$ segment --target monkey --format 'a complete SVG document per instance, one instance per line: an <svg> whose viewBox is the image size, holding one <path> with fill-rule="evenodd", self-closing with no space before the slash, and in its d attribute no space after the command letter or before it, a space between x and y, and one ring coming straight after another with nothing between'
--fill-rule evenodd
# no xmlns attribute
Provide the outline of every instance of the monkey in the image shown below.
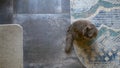
<svg viewBox="0 0 120 68"><path fill-rule="evenodd" d="M67 30L66 35L66 42L65 51L68 55L70 53L73 46L73 44L74 40L79 41L80 43L84 43L81 45L83 45L88 41L92 40L92 39L96 38L96 37L98 33L98 31L95 25L90 22L91 21L85 20L78 20L74 22L72 22L74 23L70 25Z"/></svg>

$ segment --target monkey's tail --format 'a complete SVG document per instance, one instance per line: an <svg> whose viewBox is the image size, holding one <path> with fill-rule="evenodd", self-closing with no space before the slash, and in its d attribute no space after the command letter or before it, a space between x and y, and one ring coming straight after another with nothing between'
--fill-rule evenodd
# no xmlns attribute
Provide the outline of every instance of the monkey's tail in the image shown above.
<svg viewBox="0 0 120 68"><path fill-rule="evenodd" d="M66 35L66 42L65 51L67 54L71 52L73 45L73 40L72 29L72 25L70 25L67 30Z"/></svg>

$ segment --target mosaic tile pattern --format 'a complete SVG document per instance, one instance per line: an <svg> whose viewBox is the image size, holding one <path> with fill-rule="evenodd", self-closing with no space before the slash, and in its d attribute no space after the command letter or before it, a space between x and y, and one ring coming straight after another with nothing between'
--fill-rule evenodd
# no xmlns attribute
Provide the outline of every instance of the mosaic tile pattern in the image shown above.
<svg viewBox="0 0 120 68"><path fill-rule="evenodd" d="M94 41L96 42L91 43L90 46L90 48L86 50L89 50L89 54L86 53L86 55L84 50L87 48L84 48L84 49L77 46L78 47L74 47L76 48L76 53L77 53L79 58L82 62L87 68L94 68L98 67L101 68L101 66L105 66L105 68L117 68L115 67L119 68L120 66L119 67L120 61L120 52L119 48L120 50L120 44L119 46L120 42L120 29L115 29L108 27L104 25L102 25L99 29L99 33L96 40ZM97 66L94 65L97 64ZM85 45L88 46L89 46L89 45ZM85 54L82 54L83 53ZM83 58L85 59L82 59Z"/></svg>
<svg viewBox="0 0 120 68"><path fill-rule="evenodd" d="M119 26L120 22L120 9L113 9L115 10L107 11L102 10L92 18L90 20L98 27L100 27L101 24L103 24L113 28L118 28L116 29L120 28L120 24Z"/></svg>
<svg viewBox="0 0 120 68"><path fill-rule="evenodd" d="M94 14L99 7L102 6L106 8L119 7L120 5L119 0L115 0L113 5L113 3L110 3L114 0L109 1L107 0L90 0L84 1L86 0L82 1L84 0L71 0L71 15L74 19L81 18L86 18Z"/></svg>
<svg viewBox="0 0 120 68"><path fill-rule="evenodd" d="M81 0L71 0L71 16L72 22L79 19L85 19L89 20L94 24L95 24L98 29L99 29L99 33L97 38L96 41L91 41L93 42L87 51L79 47L75 47L76 49L76 54L77 54L80 61L88 68L118 68L120 67L119 64L119 51L120 45L119 47L120 41L119 42L120 33L120 29L119 31L120 26L118 25L120 25L119 21L120 23L119 17L120 19L120 1L118 0L87 0L89 1ZM91 54L92 56L89 55ZM79 45L78 43L77 45Z"/></svg>

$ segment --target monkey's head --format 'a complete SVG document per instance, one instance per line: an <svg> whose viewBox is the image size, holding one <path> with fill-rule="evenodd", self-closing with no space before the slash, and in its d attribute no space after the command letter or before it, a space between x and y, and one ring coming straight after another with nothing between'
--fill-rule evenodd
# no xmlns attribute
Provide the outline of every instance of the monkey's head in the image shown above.
<svg viewBox="0 0 120 68"><path fill-rule="evenodd" d="M83 30L83 35L85 39L92 39L96 37L98 33L98 31L96 27L94 26L96 25L90 24L86 26Z"/></svg>
<svg viewBox="0 0 120 68"><path fill-rule="evenodd" d="M74 30L76 33L77 34L83 38L86 39L90 40L88 39L92 39L96 37L98 33L98 31L95 25L90 22L91 21L85 20L79 20L75 22L74 21L72 28L73 26Z"/></svg>

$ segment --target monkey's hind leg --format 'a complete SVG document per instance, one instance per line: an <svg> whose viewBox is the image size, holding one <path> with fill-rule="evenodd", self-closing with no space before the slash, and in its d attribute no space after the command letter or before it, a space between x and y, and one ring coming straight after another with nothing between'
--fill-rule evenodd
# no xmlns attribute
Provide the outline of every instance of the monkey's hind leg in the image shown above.
<svg viewBox="0 0 120 68"><path fill-rule="evenodd" d="M69 32L66 36L66 42L65 51L68 55L70 53L73 46L73 38L72 34L69 34Z"/></svg>

